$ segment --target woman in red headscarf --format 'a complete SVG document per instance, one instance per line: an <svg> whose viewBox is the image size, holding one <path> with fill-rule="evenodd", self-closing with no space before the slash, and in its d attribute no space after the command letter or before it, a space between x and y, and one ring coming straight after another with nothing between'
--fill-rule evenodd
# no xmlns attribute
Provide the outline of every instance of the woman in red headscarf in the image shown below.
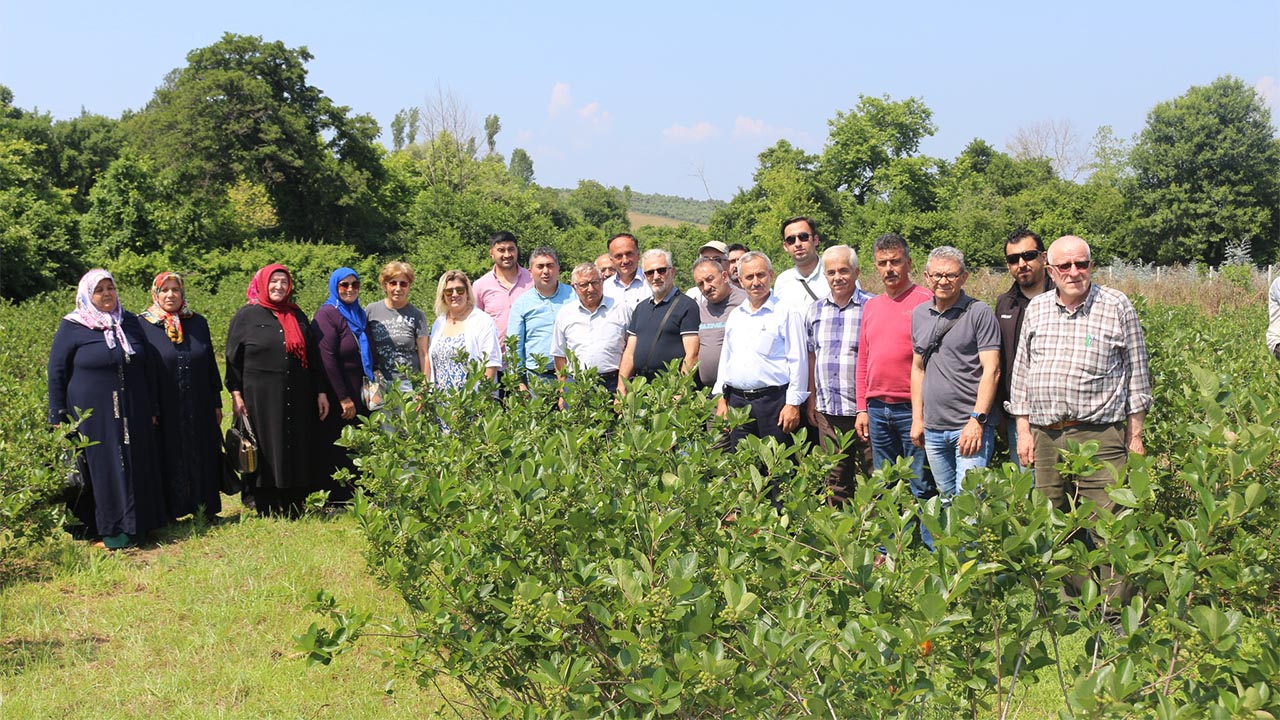
<svg viewBox="0 0 1280 720"><path fill-rule="evenodd" d="M268 265L256 273L247 295L248 301L231 320L226 345L226 386L231 393L236 417L247 415L259 445L259 470L249 481L257 509L264 514L297 516L307 494L317 487L316 449L313 445L318 424L329 412L327 389L308 318L292 300L293 282L290 272L281 264Z"/></svg>

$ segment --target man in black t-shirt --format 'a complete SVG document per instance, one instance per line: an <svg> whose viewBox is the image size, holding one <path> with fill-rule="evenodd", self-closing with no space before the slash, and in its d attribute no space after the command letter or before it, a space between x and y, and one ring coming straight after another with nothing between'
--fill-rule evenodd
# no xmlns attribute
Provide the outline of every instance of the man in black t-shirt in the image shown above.
<svg viewBox="0 0 1280 720"><path fill-rule="evenodd" d="M620 367L620 376L625 379L637 376L652 378L672 360L681 358L680 372L690 372L697 362L699 350L699 311L696 303L677 289L674 282L674 264L670 252L660 249L650 249L641 256L641 268L652 292L652 297L640 301L634 309L628 331L627 341ZM626 382L619 384L619 393L626 394Z"/></svg>

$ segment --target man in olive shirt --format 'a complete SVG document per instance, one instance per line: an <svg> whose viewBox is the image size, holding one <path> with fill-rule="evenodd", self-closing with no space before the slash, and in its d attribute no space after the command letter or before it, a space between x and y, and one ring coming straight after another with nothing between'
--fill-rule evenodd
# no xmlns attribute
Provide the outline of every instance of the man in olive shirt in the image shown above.
<svg viewBox="0 0 1280 720"><path fill-rule="evenodd" d="M699 311L699 384L704 387L712 387L716 382L726 320L729 312L743 303L747 297L745 291L731 283L728 273L720 262L712 258L702 258L693 266L693 278L700 293L696 299Z"/></svg>

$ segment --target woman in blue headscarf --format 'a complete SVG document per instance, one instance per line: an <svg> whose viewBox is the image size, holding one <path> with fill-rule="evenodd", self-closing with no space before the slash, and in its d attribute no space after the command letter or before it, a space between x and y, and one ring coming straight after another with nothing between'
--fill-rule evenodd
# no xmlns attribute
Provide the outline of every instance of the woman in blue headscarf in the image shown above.
<svg viewBox="0 0 1280 720"><path fill-rule="evenodd" d="M355 468L345 449L335 444L344 427L358 422L358 416L370 413L361 392L366 381L375 379L375 350L367 332L367 316L359 300L361 281L355 270L343 266L333 272L329 280L329 297L316 313L313 326L317 332L320 359L330 387L330 405L336 409L322 425L322 455L327 455L328 461L323 463L322 487L330 492L330 502L345 502L351 498L351 487L342 485L332 479L333 472L344 466L354 474Z"/></svg>

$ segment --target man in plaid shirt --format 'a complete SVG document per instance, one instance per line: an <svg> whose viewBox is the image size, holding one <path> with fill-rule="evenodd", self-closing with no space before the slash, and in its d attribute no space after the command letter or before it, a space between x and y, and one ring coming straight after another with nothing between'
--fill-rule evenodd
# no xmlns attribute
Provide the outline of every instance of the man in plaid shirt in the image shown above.
<svg viewBox="0 0 1280 720"><path fill-rule="evenodd" d="M820 441L825 449L846 454L829 472L827 479L831 504L842 504L853 494L856 474L867 475L870 467L870 445L854 432L856 419L855 375L863 304L874 296L857 286L859 272L856 251L847 245L837 245L826 250L822 257L825 277L831 294L811 304L806 315L805 328L808 352L811 394L806 406L810 424L817 428ZM847 447L840 447L836 432L847 433L850 443Z"/></svg>
<svg viewBox="0 0 1280 720"><path fill-rule="evenodd" d="M1026 309L1011 378L1009 412L1018 419L1018 454L1023 466L1034 466L1037 488L1063 510L1082 496L1111 511L1115 506L1105 489L1117 479L1108 466L1087 477L1064 475L1054 468L1069 439L1082 444L1093 439L1100 444L1096 458L1121 471L1130 452L1145 454L1142 436L1144 419L1153 401L1147 349L1135 309L1124 293L1091 283L1092 260L1089 245L1080 237L1064 236L1053 242L1048 249L1048 265L1056 290L1036 296ZM1123 583L1108 583L1108 596L1124 598Z"/></svg>

